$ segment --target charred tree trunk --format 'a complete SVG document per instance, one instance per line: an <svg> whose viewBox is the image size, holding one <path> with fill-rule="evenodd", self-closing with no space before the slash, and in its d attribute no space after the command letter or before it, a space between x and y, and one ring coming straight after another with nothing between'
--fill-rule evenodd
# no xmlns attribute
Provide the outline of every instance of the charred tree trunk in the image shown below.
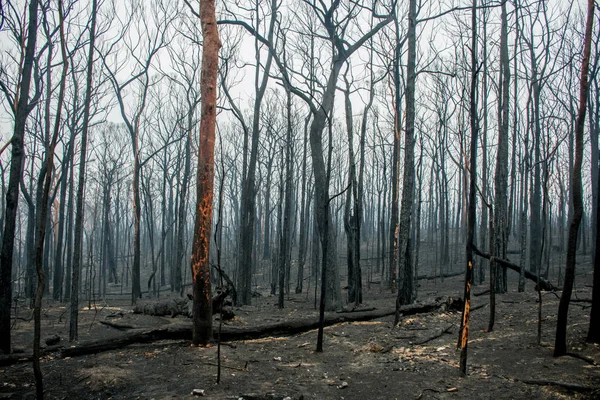
<svg viewBox="0 0 600 400"><path fill-rule="evenodd" d="M398 250L399 228L398 213L399 215L399 186L400 144L401 120L402 111L401 106L401 71L400 60L402 48L402 43L400 40L400 26L397 16L395 19L396 45L394 55L394 131L392 161L392 184L390 214L390 238L389 261L389 280L388 284L393 294L397 291L397 286Z"/></svg>
<svg viewBox="0 0 600 400"><path fill-rule="evenodd" d="M84 105L84 110L82 126L78 184L77 191L74 239L74 246L71 287L70 318L70 322L69 341L73 341L78 339L78 320L79 298L79 285L82 253L84 209L83 204L84 195L86 158L87 154L87 139L90 116L94 54L94 46L96 37L97 0L93 0L92 4L91 17L90 39L86 77L86 91Z"/></svg>
<svg viewBox="0 0 600 400"><path fill-rule="evenodd" d="M53 280L53 300L59 300L62 298L63 280L63 245L65 218L66 197L68 185L69 168L70 166L75 135L74 136L75 129L73 129L68 145L67 151L63 158L60 182L60 190L57 235Z"/></svg>
<svg viewBox="0 0 600 400"><path fill-rule="evenodd" d="M500 123L498 137L498 145L495 178L495 200L493 218L493 253L494 258L506 259L507 239L507 196L508 174L508 133L510 74L508 53L507 34L508 25L506 5L505 1L502 5L501 22L501 39L500 48L501 52L500 63L500 88L499 92L500 100L498 108L498 114ZM492 260L490 264L490 297L495 296L496 291L506 291L503 285L499 285L499 264ZM495 317L495 300L491 299L490 316L488 331L492 331ZM506 267L502 266L504 272Z"/></svg>
<svg viewBox="0 0 600 400"><path fill-rule="evenodd" d="M2 237L2 248L0 254L0 352L9 353L11 348L11 335L12 275L12 269L19 191L19 185L22 178L24 151L24 137L27 118L34 105L29 102L29 93L35 54L35 48L37 33L38 9L38 0L33 0L29 3L28 12L29 20L27 30L27 42L22 72L20 80L18 98L15 99L15 123L11 143L12 149L8 188L6 194L6 210L4 222L4 231Z"/></svg>
<svg viewBox="0 0 600 400"><path fill-rule="evenodd" d="M402 196L398 239L399 247L399 268L401 284L396 303L397 310L401 306L410 304L414 301L413 294L413 274L411 236L412 209L414 201L414 192L415 168L414 164L415 128L415 92L416 70L416 32L417 4L416 0L410 0L408 18L408 45L406 99L406 115L404 165Z"/></svg>
<svg viewBox="0 0 600 400"><path fill-rule="evenodd" d="M297 282L295 292L298 293L302 293L304 276L304 268L306 260L306 254L308 246L308 224L309 208L307 204L308 203L307 188L307 158L308 136L308 125L310 121L310 116L305 119L304 133L302 167L302 180L301 187L302 195L300 207L301 207L300 222L299 250L298 251L298 267Z"/></svg>
<svg viewBox="0 0 600 400"><path fill-rule="evenodd" d="M286 89L286 98L287 124L285 146L285 189L283 203L283 219L279 255L279 308L284 308L284 298L283 294L284 278L289 282L291 258L291 238L292 234L291 230L293 182L292 153L292 96L290 91Z"/></svg>
<svg viewBox="0 0 600 400"><path fill-rule="evenodd" d="M466 377L467 367L467 361L469 330L471 289L473 281L473 244L475 240L476 198L477 162L477 142L479 134L479 122L477 108L477 99L478 77L477 45L478 41L477 34L477 0L473 0L471 24L472 35L471 48L471 77L470 100L470 119L471 133L470 156L470 174L467 230L466 257L466 268L464 298L464 308L463 312L461 336L460 373Z"/></svg>
<svg viewBox="0 0 600 400"><path fill-rule="evenodd" d="M256 96L254 101L251 144L247 175L243 177L240 212L241 218L240 224L239 249L240 257L238 261L238 292L240 304L245 305L251 304L252 273L254 269L254 243L256 191L256 167L257 163L261 116L261 106L268 82L271 64L273 57L271 52L268 53L262 78L259 84L260 52L256 51L257 61L255 83ZM271 0L271 16L268 35L268 40L272 43L278 4L276 0ZM258 49L258 38L254 44ZM256 11L258 15L258 2Z"/></svg>
<svg viewBox="0 0 600 400"><path fill-rule="evenodd" d="M69 66L67 56L64 26L63 5L62 0L58 0L59 27L62 59L62 70L56 109L56 113L53 133L47 148L45 158L40 170L37 190L35 252L35 264L38 278L34 309L33 367L36 384L36 399L43 399L43 381L40 363L41 312L42 302L46 284L45 273L43 266L45 238L47 232L46 225L48 221L49 200L53 174L55 150L61 127L61 117L64 100L67 73Z"/></svg>
<svg viewBox="0 0 600 400"><path fill-rule="evenodd" d="M588 0L587 19L584 40L584 46L581 75L579 105L575 131L575 158L572 173L572 180L571 195L573 207L573 217L570 223L568 239L567 256L563 292L559 304L554 356L561 356L566 354L566 334L568 310L575 274L577 239L579 227L583 213L582 185L581 172L583 157L583 141L588 85L588 75L590 56L594 9L595 5L593 0Z"/></svg>

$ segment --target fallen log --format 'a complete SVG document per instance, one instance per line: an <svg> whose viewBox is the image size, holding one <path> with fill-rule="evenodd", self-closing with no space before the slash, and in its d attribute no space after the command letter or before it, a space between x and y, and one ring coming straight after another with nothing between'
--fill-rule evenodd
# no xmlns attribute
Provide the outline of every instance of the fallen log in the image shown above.
<svg viewBox="0 0 600 400"><path fill-rule="evenodd" d="M165 328L160 328L148 330L139 329L131 330L127 334L117 337L84 342L78 345L60 349L60 356L64 358L98 353L106 351L118 349L136 343L147 343L159 340L171 339L174 340L191 340L192 336L191 325L187 325L176 326Z"/></svg>
<svg viewBox="0 0 600 400"><path fill-rule="evenodd" d="M522 267L507 260L502 259L494 257L494 261L512 270L520 273ZM539 280L540 289L547 291L556 291L561 289L556 287L546 279L540 277ZM525 279L526 278L538 284L538 279L537 275L532 273L524 268L523 267ZM491 260L492 256L490 254L484 253L480 251L472 244L474 254L486 259Z"/></svg>
<svg viewBox="0 0 600 400"><path fill-rule="evenodd" d="M27 355L24 353L12 353L14 354L0 355L0 367L10 366L11 365L22 362L30 362L34 359L32 355ZM54 345L42 348L40 352L42 357L50 353L56 352L62 348L62 345Z"/></svg>
<svg viewBox="0 0 600 400"><path fill-rule="evenodd" d="M78 345L61 349L60 357L71 357L97 353L121 348L134 343L147 343L155 341L168 339L175 340L191 340L192 336L191 324L173 325L168 327L148 330L132 330L120 337L84 342ZM313 330L318 328L319 324L318 318L316 316L308 318L243 327L229 326L222 326L220 335L221 341L233 341L257 339L272 336L288 336ZM366 321L394 315L396 311L395 309L384 309L380 310L356 312L343 314L332 313L325 315L325 326L330 326L338 323ZM398 310L404 316L435 311L448 302L436 299L421 303L403 306ZM216 337L217 326L214 331Z"/></svg>
<svg viewBox="0 0 600 400"><path fill-rule="evenodd" d="M104 321L100 320L98 322L104 325L120 330L124 330L135 329L135 327L131 325L121 324L115 323L108 321Z"/></svg>
<svg viewBox="0 0 600 400"><path fill-rule="evenodd" d="M443 278L449 278L464 275L464 271L458 271L456 272L451 272L444 274L439 274L429 275L425 274L421 275L418 275L416 279L419 280L433 280ZM376 281L370 281L367 283L374 284L381 284L380 280Z"/></svg>
<svg viewBox="0 0 600 400"><path fill-rule="evenodd" d="M445 274L437 275L419 275L416 280L432 280L442 278L447 278L464 275L466 273L463 271L460 271L456 272L450 272Z"/></svg>
<svg viewBox="0 0 600 400"><path fill-rule="evenodd" d="M488 303L484 303L486 304L482 304L471 308L470 311L472 312L476 310L480 309L488 305Z"/></svg>
<svg viewBox="0 0 600 400"><path fill-rule="evenodd" d="M433 334L423 339L414 342L411 344L418 345L422 345L442 336L446 333L449 333L450 329L455 325L449 325L448 327L442 328L437 329Z"/></svg>
<svg viewBox="0 0 600 400"><path fill-rule="evenodd" d="M344 313L352 313L361 312L374 311L377 309L374 307L367 307L363 308L352 307L348 308L345 308L335 312L339 314Z"/></svg>
<svg viewBox="0 0 600 400"><path fill-rule="evenodd" d="M515 381L519 381L526 384L542 386L554 386L559 387L573 391L580 392L585 392L599 390L599 387L589 386L567 382L558 381L542 380L525 380L515 379Z"/></svg>
<svg viewBox="0 0 600 400"><path fill-rule="evenodd" d="M32 360L32 356L31 355L19 354L8 354L6 355L0 355L0 367L4 367L7 366L21 362L27 362Z"/></svg>

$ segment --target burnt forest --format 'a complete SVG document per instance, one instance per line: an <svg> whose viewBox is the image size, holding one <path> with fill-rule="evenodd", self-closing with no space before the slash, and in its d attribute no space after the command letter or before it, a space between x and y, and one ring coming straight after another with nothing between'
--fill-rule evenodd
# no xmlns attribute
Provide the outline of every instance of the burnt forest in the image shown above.
<svg viewBox="0 0 600 400"><path fill-rule="evenodd" d="M600 4L595 0L0 0L0 399L228 399L251 400L392 399L600 399Z"/></svg>

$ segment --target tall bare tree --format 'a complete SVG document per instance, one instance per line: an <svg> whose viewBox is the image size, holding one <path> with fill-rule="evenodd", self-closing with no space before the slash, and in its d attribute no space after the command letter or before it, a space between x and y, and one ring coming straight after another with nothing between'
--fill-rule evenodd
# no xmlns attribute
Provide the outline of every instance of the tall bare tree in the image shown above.
<svg viewBox="0 0 600 400"><path fill-rule="evenodd" d="M198 345L206 345L212 338L212 309L209 252L210 247L213 207L214 163L214 150L216 126L217 96L217 82L219 59L218 55L221 44L218 33L215 9L215 0L201 0L199 15L204 38L202 60L200 141L199 146L197 178L197 203L195 213L195 222L192 246L191 264L193 287L193 344Z"/></svg>
<svg viewBox="0 0 600 400"><path fill-rule="evenodd" d="M494 179L495 191L495 199L493 217L493 244L492 253L496 258L505 259L508 239L507 234L508 225L507 198L508 174L508 152L509 130L509 109L510 71L508 51L508 20L506 6L506 1L502 2L501 23L500 60L499 95L498 114L499 122L498 145L496 167ZM493 330L495 315L495 292L499 289L506 290L499 282L499 263L492 261L490 265L490 317L488 327L488 332Z"/></svg>
<svg viewBox="0 0 600 400"><path fill-rule="evenodd" d="M414 299L413 284L413 264L411 237L411 228L415 175L414 155L415 139L415 120L416 116L415 105L416 65L416 51L417 0L410 0L407 18L408 22L407 41L408 52L407 57L405 104L406 104L403 181L398 239L400 285L396 302L396 323L399 317L398 312L400 306L412 303Z"/></svg>
<svg viewBox="0 0 600 400"><path fill-rule="evenodd" d="M121 116L130 134L133 160L132 177L134 224L132 276L132 287L131 300L133 305L141 295L140 267L141 261L141 207L140 182L142 163L140 149L140 136L142 132L142 117L146 108L149 88L158 81L150 76L153 61L161 49L169 43L168 30L175 16L165 3L154 1L148 5L138 0L130 0L128 7L130 14L126 16L120 27L120 33L101 54L102 61L114 91L118 104ZM125 51L124 58L134 62L133 68L117 58L115 63L110 64L110 56L119 57L114 48L122 45ZM127 93L132 91L137 94L133 107L130 106L131 101L126 98ZM125 66L132 70L123 78ZM148 36L140 36L140 32Z"/></svg>
<svg viewBox="0 0 600 400"><path fill-rule="evenodd" d="M554 352L554 356L561 356L567 353L566 341L566 334L568 311L575 276L576 254L578 234L583 212L582 180L581 176L584 144L583 138L588 94L588 75L591 53L591 41L595 4L594 0L588 0L587 9L587 16L585 28L579 99L578 113L575 130L575 158L571 173L571 199L573 207L573 216L569 225L564 285L559 305Z"/></svg>
<svg viewBox="0 0 600 400"><path fill-rule="evenodd" d="M23 172L24 144L25 131L27 119L41 93L36 93L31 102L29 97L35 58L38 23L38 0L31 0L28 7L27 43L20 68L20 80L11 103L14 104L14 128L11 140L12 152L8 186L6 194L6 205L4 221L4 229L2 237L2 248L0 254L0 351L8 354L11 350L11 333L12 277L12 269L19 191L19 187Z"/></svg>
<svg viewBox="0 0 600 400"><path fill-rule="evenodd" d="M92 91L93 71L95 45L98 8L98 0L93 0L91 8L91 17L90 38L86 76L86 88L84 104L81 138L81 145L79 167L79 175L77 187L76 212L75 219L72 274L71 283L69 341L78 340L79 285L82 260L83 226L84 216L84 191L86 170L88 137Z"/></svg>

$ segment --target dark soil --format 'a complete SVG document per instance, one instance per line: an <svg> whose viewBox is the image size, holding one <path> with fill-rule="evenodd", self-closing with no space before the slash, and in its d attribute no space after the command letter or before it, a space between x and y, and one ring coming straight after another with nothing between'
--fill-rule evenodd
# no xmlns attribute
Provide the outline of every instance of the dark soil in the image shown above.
<svg viewBox="0 0 600 400"><path fill-rule="evenodd" d="M222 364L221 383L217 385L217 345L206 348L190 347L190 341L167 340L146 344L138 344L89 356L61 359L58 352L44 356L42 364L47 399L191 399L193 389L203 389L206 398L215 399L360 399L527 399L600 398L600 367L574 357L552 358L558 297L551 293L543 293L542 345L537 346L537 294L529 281L525 293L516 293L515 274L511 272L510 292L497 297L496 325L493 332L486 332L490 307L478 308L472 315L467 378L460 377L458 367L459 353L456 349L460 312L439 311L405 317L394 330L392 316L371 321L338 324L325 329L324 353L315 353L316 330L291 336L275 337L224 344L221 348ZM80 311L80 341L118 336L125 332L99 323L100 320L146 328L189 323L185 317L155 317L131 313L126 298L112 298ZM254 305L234 309L237 316L226 324L244 326L316 316L313 296L290 294L282 311L277 308L275 297L266 296L266 288L262 297L254 298ZM35 398L35 385L30 361L0 368L0 398L31 399ZM571 303L568 332L570 350L600 362L600 346L584 343L589 321L590 303ZM55 334L61 336L63 345L68 346L68 321L65 304L49 303L43 309L43 338ZM420 281L419 298L426 299L442 296L462 297L462 276L439 281ZM14 348L30 354L33 327L28 309L22 306L13 332ZM365 288L365 307L390 308L395 304L394 295L373 284ZM589 272L579 271L574 297L590 300L592 276ZM560 381L590 387L590 391L572 391L560 387L525 383L524 380ZM472 307L489 303L488 295L473 297ZM441 329L449 328L442 336L423 343ZM474 287L475 294L488 287Z"/></svg>

